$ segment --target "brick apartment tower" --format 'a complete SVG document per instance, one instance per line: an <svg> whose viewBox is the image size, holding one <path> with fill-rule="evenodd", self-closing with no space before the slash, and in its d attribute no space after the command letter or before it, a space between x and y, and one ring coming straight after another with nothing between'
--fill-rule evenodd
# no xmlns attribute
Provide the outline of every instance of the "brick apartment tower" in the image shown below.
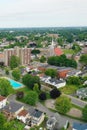
<svg viewBox="0 0 87 130"><path fill-rule="evenodd" d="M19 57L21 62L21 65L28 65L30 63L31 57L31 52L30 48L25 48L27 47L23 48L16 47L9 49L5 49L4 52L4 62L6 66L9 66L11 56L14 55Z"/></svg>

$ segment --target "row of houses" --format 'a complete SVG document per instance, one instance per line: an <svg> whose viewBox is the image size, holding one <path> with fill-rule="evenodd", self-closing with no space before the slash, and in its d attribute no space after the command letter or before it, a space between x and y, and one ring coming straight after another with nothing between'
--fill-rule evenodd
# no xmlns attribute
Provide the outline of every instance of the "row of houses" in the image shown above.
<svg viewBox="0 0 87 130"><path fill-rule="evenodd" d="M4 114L7 118L8 120L17 119L22 122L26 125L31 126L29 127L36 125L38 126L43 122L45 115L43 112L37 109L32 108L34 107L30 108L28 109L30 110L26 110L22 104L17 102L11 102L13 101L9 102L6 100L8 99L2 96L0 96L0 111L4 113Z"/></svg>
<svg viewBox="0 0 87 130"><path fill-rule="evenodd" d="M37 69L42 72L44 73L46 70L46 69L50 69L51 68L56 70L57 72L57 77L59 78L63 78L63 79L70 76L77 76L82 73L81 70L77 70L71 67L61 67L53 66L46 64L42 65L39 65Z"/></svg>

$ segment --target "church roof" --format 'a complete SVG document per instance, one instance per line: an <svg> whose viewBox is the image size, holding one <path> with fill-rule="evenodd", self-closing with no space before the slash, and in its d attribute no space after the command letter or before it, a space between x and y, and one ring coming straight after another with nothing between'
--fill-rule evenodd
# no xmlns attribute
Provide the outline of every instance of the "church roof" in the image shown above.
<svg viewBox="0 0 87 130"><path fill-rule="evenodd" d="M63 52L60 48L56 47L58 48L54 48L54 51L55 55L59 56L63 54Z"/></svg>

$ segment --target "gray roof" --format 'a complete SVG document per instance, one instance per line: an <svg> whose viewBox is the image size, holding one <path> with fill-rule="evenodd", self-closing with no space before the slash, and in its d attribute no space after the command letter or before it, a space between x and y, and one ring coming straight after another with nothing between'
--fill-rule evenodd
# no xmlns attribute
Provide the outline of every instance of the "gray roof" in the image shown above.
<svg viewBox="0 0 87 130"><path fill-rule="evenodd" d="M55 123L59 122L60 118L61 118L59 114L57 113L55 113L48 119L47 124L51 125Z"/></svg>
<svg viewBox="0 0 87 130"><path fill-rule="evenodd" d="M6 105L3 109L4 110L8 112L14 113L20 109L20 108L24 106L20 104L15 102L10 102L10 103Z"/></svg>
<svg viewBox="0 0 87 130"><path fill-rule="evenodd" d="M39 116L41 116L43 112L40 111L36 109L29 109L29 114L34 117L39 118L41 117Z"/></svg>
<svg viewBox="0 0 87 130"><path fill-rule="evenodd" d="M48 80L52 83L55 82L57 84L66 82L64 80L60 80L53 78L52 78Z"/></svg>

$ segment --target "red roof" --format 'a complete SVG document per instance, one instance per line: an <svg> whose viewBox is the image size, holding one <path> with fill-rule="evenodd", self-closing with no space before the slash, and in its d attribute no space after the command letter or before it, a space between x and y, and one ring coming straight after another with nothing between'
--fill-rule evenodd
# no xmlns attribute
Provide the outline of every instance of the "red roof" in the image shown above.
<svg viewBox="0 0 87 130"><path fill-rule="evenodd" d="M58 48L54 48L54 51L55 55L59 56L63 54L63 52L60 48L56 47Z"/></svg>
<svg viewBox="0 0 87 130"><path fill-rule="evenodd" d="M23 110L17 115L20 116L26 116L28 114L27 110Z"/></svg>
<svg viewBox="0 0 87 130"><path fill-rule="evenodd" d="M4 101L2 100L6 99L6 97L0 96L0 101Z"/></svg>

